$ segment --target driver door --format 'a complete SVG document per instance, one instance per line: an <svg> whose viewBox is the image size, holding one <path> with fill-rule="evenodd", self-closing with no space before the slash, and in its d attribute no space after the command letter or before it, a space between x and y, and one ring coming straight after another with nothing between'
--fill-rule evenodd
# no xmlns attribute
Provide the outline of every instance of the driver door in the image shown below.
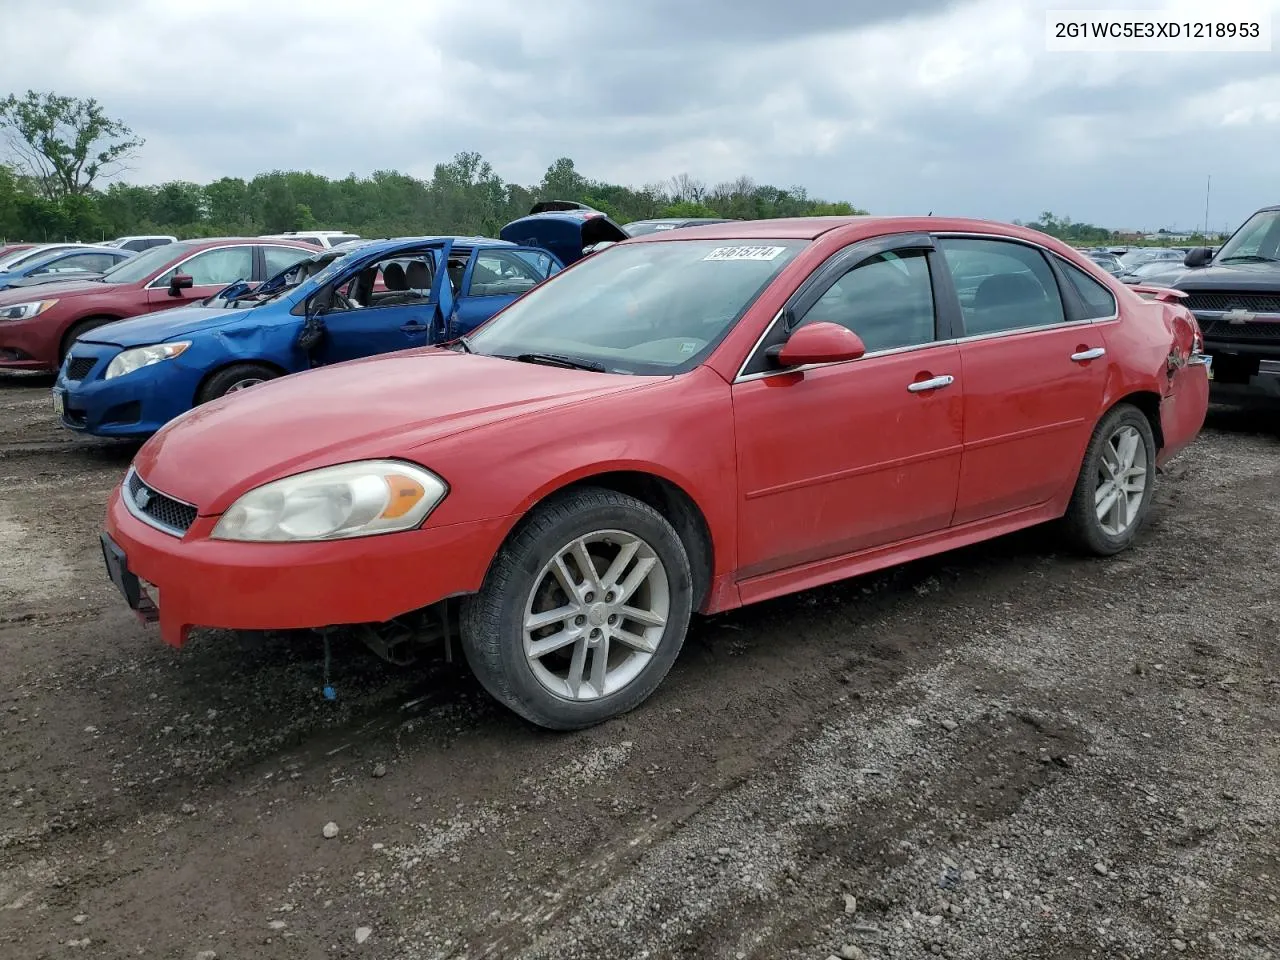
<svg viewBox="0 0 1280 960"><path fill-rule="evenodd" d="M950 342L954 311L944 300L936 305L930 275L941 267L929 236L899 237L857 244L830 259L797 292L788 307L793 329L817 321L839 323L859 335L868 351L858 360L781 370L769 360L768 351L788 337L782 318L761 342L732 387L739 476L739 576L746 581L785 569L841 557L942 530L950 525L958 493L963 439L963 394L959 349Z"/></svg>
<svg viewBox="0 0 1280 960"><path fill-rule="evenodd" d="M323 299L331 289L338 293L322 315L325 336L317 349L317 358L321 364L336 363L378 354L420 347L443 339L444 320L452 309L452 297L443 264L447 262L451 243L393 252L373 261L362 261L361 265L341 275L313 299Z"/></svg>
<svg viewBox="0 0 1280 960"><path fill-rule="evenodd" d="M531 248L479 249L471 260L463 280L462 292L451 320L449 335L454 337L468 333L526 292L546 279L558 264L549 252Z"/></svg>

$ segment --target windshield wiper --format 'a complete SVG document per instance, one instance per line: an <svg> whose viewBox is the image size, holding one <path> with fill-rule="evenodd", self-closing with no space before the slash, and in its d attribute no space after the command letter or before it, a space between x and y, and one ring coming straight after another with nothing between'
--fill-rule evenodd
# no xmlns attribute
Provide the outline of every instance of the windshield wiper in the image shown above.
<svg viewBox="0 0 1280 960"><path fill-rule="evenodd" d="M460 346L463 352L469 354L474 354L474 351L465 336L460 336L441 345L447 348L451 348L455 346Z"/></svg>
<svg viewBox="0 0 1280 960"><path fill-rule="evenodd" d="M1220 258L1218 262L1280 262L1280 258L1273 257L1255 254L1249 255L1236 255L1224 258Z"/></svg>
<svg viewBox="0 0 1280 960"><path fill-rule="evenodd" d="M520 362L544 364L601 373L606 372L606 367L599 362L557 354L535 353L524 353L508 358Z"/></svg>

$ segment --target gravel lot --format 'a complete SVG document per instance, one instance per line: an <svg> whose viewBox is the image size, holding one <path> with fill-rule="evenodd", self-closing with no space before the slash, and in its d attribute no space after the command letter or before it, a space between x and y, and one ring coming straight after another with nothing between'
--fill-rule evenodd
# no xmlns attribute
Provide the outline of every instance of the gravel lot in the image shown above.
<svg viewBox="0 0 1280 960"><path fill-rule="evenodd" d="M386 666L357 645L338 648L337 703L322 700L320 645L201 632L180 654L135 622L104 576L96 538L106 493L122 477L133 448L72 440L51 423L47 380L0 378L0 957L367 958L891 958L1280 957L1280 417L1215 410L1201 439L1162 476L1152 520L1135 551L1106 562L1076 558L1042 530L697 623L682 659L653 700L628 717L576 735L540 733L490 703L461 666L441 662L410 670Z"/></svg>

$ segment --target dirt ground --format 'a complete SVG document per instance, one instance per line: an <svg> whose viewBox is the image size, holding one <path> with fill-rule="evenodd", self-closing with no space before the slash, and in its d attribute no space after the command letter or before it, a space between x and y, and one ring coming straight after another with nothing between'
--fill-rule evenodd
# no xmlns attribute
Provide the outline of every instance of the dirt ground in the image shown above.
<svg viewBox="0 0 1280 960"><path fill-rule="evenodd" d="M177 653L134 620L105 577L96 541L105 495L126 469L132 448L71 439L51 423L47 380L0 378L0 957L435 958L893 958L1280 957L1280 417L1215 410L1200 440L1163 475L1152 519L1136 550L1108 561L1078 559L1041 530L696 623L683 657L658 693L634 714L578 735L538 732L492 704L460 665L392 668L355 645L337 649L336 704L321 698L321 646L204 632Z"/></svg>

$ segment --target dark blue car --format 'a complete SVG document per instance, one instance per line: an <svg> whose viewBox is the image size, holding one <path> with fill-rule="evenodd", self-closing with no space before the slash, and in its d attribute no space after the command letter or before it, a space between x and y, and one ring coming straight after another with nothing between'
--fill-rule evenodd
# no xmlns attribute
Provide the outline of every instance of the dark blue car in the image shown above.
<svg viewBox="0 0 1280 960"><path fill-rule="evenodd" d="M108 324L84 334L69 350L54 387L54 410L69 429L104 437L146 437L194 406L268 380L321 365L457 339L595 245L626 239L620 228L596 211L535 209L535 213L503 227L503 239L452 237L405 238L365 242L328 250L288 268L254 290L249 283L235 283L202 304Z"/></svg>
<svg viewBox="0 0 1280 960"><path fill-rule="evenodd" d="M83 246L67 247L39 258L32 258L10 269L0 271L0 290L16 287L34 286L45 283L73 279L89 279L99 276L118 263L133 256L135 252L108 247Z"/></svg>

